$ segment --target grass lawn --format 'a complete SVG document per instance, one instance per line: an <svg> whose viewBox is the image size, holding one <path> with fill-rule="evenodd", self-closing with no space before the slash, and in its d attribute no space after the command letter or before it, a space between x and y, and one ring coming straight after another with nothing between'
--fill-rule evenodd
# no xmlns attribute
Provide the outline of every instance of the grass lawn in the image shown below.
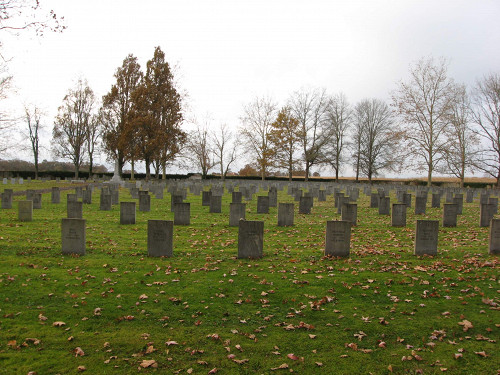
<svg viewBox="0 0 500 375"><path fill-rule="evenodd" d="M228 227L230 194L224 194L222 214L211 214L201 204L201 196L189 194L186 201L191 203L191 225L174 227L174 256L170 258L148 258L146 246L147 219L173 220L168 192L163 200L151 199L151 213L138 212L136 225L119 225L119 206L113 206L112 211L99 211L99 191L95 189L92 204L83 206L86 221L87 255L83 257L61 256L61 218L66 217L66 191L61 192L61 204L50 204L50 194L43 194L43 209L34 211L34 221L26 223L17 221L17 202L25 197L14 196L13 209L0 211L0 374L71 374L83 372L94 374L152 373L207 374L283 374L293 372L304 374L415 374L419 373L496 374L500 369L500 353L497 346L500 338L499 256L488 255L488 228L479 228L479 203L465 204L456 228L440 228L437 257L417 257L412 254L416 219L441 219L442 209L430 209L430 196L426 215L413 215L414 208L408 210L406 228L391 228L389 216L378 216L378 210L369 208L369 198L361 193L358 202L358 226L352 228L351 257L347 259L323 258L326 221L340 219L330 195L326 202L315 202L311 215L300 215L295 203L295 227L277 227L277 208L271 208L269 214L256 214L256 198L247 204L246 219L265 221L264 258L257 260L237 260L238 227ZM22 189L51 187L25 181ZM278 194L278 202L294 202L284 191ZM120 191L120 201L132 201L127 189Z"/></svg>

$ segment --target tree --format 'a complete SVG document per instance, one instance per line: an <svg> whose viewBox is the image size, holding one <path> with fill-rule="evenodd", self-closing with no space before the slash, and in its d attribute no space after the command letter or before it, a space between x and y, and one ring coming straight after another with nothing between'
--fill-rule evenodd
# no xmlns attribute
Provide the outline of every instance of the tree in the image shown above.
<svg viewBox="0 0 500 375"><path fill-rule="evenodd" d="M298 120L300 125L302 138L300 142L302 147L305 166L305 181L307 181L309 176L311 167L327 162L326 147L329 141L329 134L326 120L328 97L325 89L314 89L312 90L303 90L293 93L289 100L288 104L294 117Z"/></svg>
<svg viewBox="0 0 500 375"><path fill-rule="evenodd" d="M375 99L364 99L355 106L354 115L356 126L360 131L358 150L359 165L360 171L368 177L370 184L373 177L379 174L379 172L385 169L391 169L397 160L396 158L399 138L399 133L394 131L391 110L385 102Z"/></svg>
<svg viewBox="0 0 500 375"><path fill-rule="evenodd" d="M227 174L231 165L235 161L238 156L238 149L241 143L235 137L233 133L229 130L226 124L222 123L219 128L218 131L213 133L213 140L215 159L215 165L219 165L222 180L225 180Z"/></svg>
<svg viewBox="0 0 500 375"><path fill-rule="evenodd" d="M214 157L215 155L208 128L208 122L201 126L198 124L196 129L188 134L187 141L185 147L185 155L191 164L200 170L201 170L202 178L205 179L211 169L217 164Z"/></svg>
<svg viewBox="0 0 500 375"><path fill-rule="evenodd" d="M288 172L289 181L292 181L293 171L296 167L299 161L296 157L296 149L303 137L303 133L298 120L292 116L291 111L289 107L284 107L279 112L276 119L271 125L271 129L269 132L269 139L272 149L274 149L274 163L276 167L285 168Z"/></svg>
<svg viewBox="0 0 500 375"><path fill-rule="evenodd" d="M102 137L102 126L104 114L101 109L98 114L92 114L92 115L87 125L86 132L86 145L89 163L89 177L91 177L93 173L94 159L94 154L98 146L98 142Z"/></svg>
<svg viewBox="0 0 500 375"><path fill-rule="evenodd" d="M474 98L474 102L473 121L478 125L479 129L478 133L482 139L487 143L481 153L481 157L477 165L480 169L487 173L496 179L496 185L500 188L500 74L496 73L492 73L479 80L476 84Z"/></svg>
<svg viewBox="0 0 500 375"><path fill-rule="evenodd" d="M7 30L17 32L23 30L34 30L37 35L42 35L46 31L62 32L66 27L64 24L64 17L58 17L52 9L46 15L42 8L39 0L2 0L0 3L0 30Z"/></svg>
<svg viewBox="0 0 500 375"><path fill-rule="evenodd" d="M103 146L109 157L113 160L118 161L118 168L121 176L123 167L127 160L131 160L132 171L134 167L134 138L126 137L126 129L131 121L132 97L132 93L138 86L141 81L143 75L139 64L136 57L130 54L124 60L121 67L118 67L114 75L116 83L112 85L110 92L103 97L103 110L101 113L101 118L103 125Z"/></svg>
<svg viewBox="0 0 500 375"><path fill-rule="evenodd" d="M391 95L396 114L400 116L405 128L404 136L407 143L406 147L414 162L413 166L419 168L426 167L428 175L427 182L429 187L432 183L432 174L441 161L443 153L446 147L446 140L445 135L448 125L448 116L453 100L454 82L447 76L447 62L443 59L436 63L433 58L419 60L410 70L410 79L406 82L399 82L397 90Z"/></svg>
<svg viewBox="0 0 500 375"><path fill-rule="evenodd" d="M249 164L246 164L243 168L239 170L238 175L241 176L256 176L258 175L258 171L253 167Z"/></svg>
<svg viewBox="0 0 500 375"><path fill-rule="evenodd" d="M186 135L180 127L183 121L181 97L176 88L171 70L163 52L160 47L156 47L153 58L147 62L146 72L143 81L132 94L133 106L133 119L129 125L133 128L131 132L137 142L137 150L146 167L146 178L150 179L150 165L154 163L157 179L159 175L159 171L162 167L164 178L167 164L174 160L186 139Z"/></svg>
<svg viewBox="0 0 500 375"><path fill-rule="evenodd" d="M339 174L343 161L343 155L347 144L346 137L350 126L351 116L351 109L344 94L341 93L330 98L327 108L327 118L329 137L330 140L328 148L328 160L335 172L335 179L338 183L339 178Z"/></svg>
<svg viewBox="0 0 500 375"><path fill-rule="evenodd" d="M256 160L256 165L259 167L262 180L264 180L267 173L272 164L274 153L269 138L269 133L271 129L271 125L276 117L276 103L270 98L262 97L260 98L256 97L254 101L244 106L242 119L243 125L240 130L242 137L245 141L246 149L252 158Z"/></svg>
<svg viewBox="0 0 500 375"><path fill-rule="evenodd" d="M63 98L63 103L58 110L53 129L53 151L56 156L70 159L75 168L75 178L78 178L80 168L84 158L88 132L89 124L92 118L92 113L95 99L93 91L88 85L87 81L80 78L77 83L75 88L69 90L67 95Z"/></svg>
<svg viewBox="0 0 500 375"><path fill-rule="evenodd" d="M470 98L464 85L457 85L456 88L454 98L449 114L449 126L446 132L446 142L447 146L444 150L443 155L446 163L446 167L443 172L453 175L460 179L460 187L464 186L465 172L472 172L477 162L479 140L471 125L471 107Z"/></svg>
<svg viewBox="0 0 500 375"><path fill-rule="evenodd" d="M26 122L27 132L26 137L29 141L30 145L30 151L32 152L34 160L35 175L35 179L38 179L39 165L40 137L40 133L43 128L41 121L42 117L44 114L40 109L40 108L34 105L33 106L25 105L24 108L24 118Z"/></svg>

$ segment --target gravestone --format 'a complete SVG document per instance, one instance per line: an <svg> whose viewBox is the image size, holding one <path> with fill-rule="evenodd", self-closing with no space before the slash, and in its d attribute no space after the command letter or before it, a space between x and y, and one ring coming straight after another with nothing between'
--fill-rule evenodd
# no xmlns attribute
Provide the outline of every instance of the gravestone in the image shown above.
<svg viewBox="0 0 500 375"><path fill-rule="evenodd" d="M494 210L493 208L494 214L496 214L498 213L498 198L496 197L491 197L488 199L488 203L494 205Z"/></svg>
<svg viewBox="0 0 500 375"><path fill-rule="evenodd" d="M269 207L277 207L277 191L276 187L271 187L268 193L269 203Z"/></svg>
<svg viewBox="0 0 500 375"><path fill-rule="evenodd" d="M143 193L139 194L139 211L142 212L150 212L150 200L151 198L147 191Z"/></svg>
<svg viewBox="0 0 500 375"><path fill-rule="evenodd" d="M403 193L403 203L407 205L407 208L411 208L412 196L410 193Z"/></svg>
<svg viewBox="0 0 500 375"><path fill-rule="evenodd" d="M341 206L341 201L344 196L344 193L340 192L336 192L334 195L334 207L339 208L337 207Z"/></svg>
<svg viewBox="0 0 500 375"><path fill-rule="evenodd" d="M443 207L443 222L442 226L445 227L457 227L457 223L458 205L453 203L454 204L445 203Z"/></svg>
<svg viewBox="0 0 500 375"><path fill-rule="evenodd" d="M72 218L63 218L62 221L61 231L62 239L62 254L72 254L85 255L86 233L85 227L86 225L86 220L82 219Z"/></svg>
<svg viewBox="0 0 500 375"><path fill-rule="evenodd" d="M120 202L120 224L125 224L123 225L131 224L135 224L136 220L136 202Z"/></svg>
<svg viewBox="0 0 500 375"><path fill-rule="evenodd" d="M427 196L416 196L415 201L415 215L425 215L426 211Z"/></svg>
<svg viewBox="0 0 500 375"><path fill-rule="evenodd" d="M155 194L155 199L164 199L164 191L163 186L160 186L156 189Z"/></svg>
<svg viewBox="0 0 500 375"><path fill-rule="evenodd" d="M1 208L4 209L10 209L12 208L13 194L13 190L11 189L4 189L4 191L1 195Z"/></svg>
<svg viewBox="0 0 500 375"><path fill-rule="evenodd" d="M414 255L436 255L437 253L439 222L436 220L417 220L416 227L415 242L414 251Z"/></svg>
<svg viewBox="0 0 500 375"><path fill-rule="evenodd" d="M51 192L51 203L54 204L59 204L60 202L60 188L58 187L52 187Z"/></svg>
<svg viewBox="0 0 500 375"><path fill-rule="evenodd" d="M403 203L392 204L391 226L396 227L405 227L406 225L406 217L407 205Z"/></svg>
<svg viewBox="0 0 500 375"><path fill-rule="evenodd" d="M75 188L75 194L77 195L77 199L81 199L83 194L83 187L80 186Z"/></svg>
<svg viewBox="0 0 500 375"><path fill-rule="evenodd" d="M18 220L21 221L32 221L33 219L33 201L31 200L26 200L24 201L19 201L18 204Z"/></svg>
<svg viewBox="0 0 500 375"><path fill-rule="evenodd" d="M318 200L319 202L323 202L326 201L326 191L324 190L319 190L318 193Z"/></svg>
<svg viewBox="0 0 500 375"><path fill-rule="evenodd" d="M77 195L74 193L70 193L68 194L67 195L67 202L76 201L77 201Z"/></svg>
<svg viewBox="0 0 500 375"><path fill-rule="evenodd" d="M339 214L341 214L342 210L342 206L345 204L350 202L349 196L340 196L339 199L338 203L337 212Z"/></svg>
<svg viewBox="0 0 500 375"><path fill-rule="evenodd" d="M112 198L111 194L103 192L101 192L100 199L100 210L105 211L110 211L112 208Z"/></svg>
<svg viewBox="0 0 500 375"><path fill-rule="evenodd" d="M67 218L83 219L83 202L77 201L73 201L75 202L67 202Z"/></svg>
<svg viewBox="0 0 500 375"><path fill-rule="evenodd" d="M175 203L174 206L174 225L190 225L190 203Z"/></svg>
<svg viewBox="0 0 500 375"><path fill-rule="evenodd" d="M230 205L229 226L238 226L241 219L245 221L245 216L246 204L242 203L230 203Z"/></svg>
<svg viewBox="0 0 500 375"><path fill-rule="evenodd" d="M22 177L20 178L19 179L19 183L21 186L24 182L24 181ZM30 179L31 181L30 177L28 181L31 182Z"/></svg>
<svg viewBox="0 0 500 375"><path fill-rule="evenodd" d="M439 193L434 193L432 194L432 198L431 207L434 208L440 208L441 196Z"/></svg>
<svg viewBox="0 0 500 375"><path fill-rule="evenodd" d="M33 196L33 200L32 198L33 204L33 209L41 209L42 207L42 194L40 193L34 193Z"/></svg>
<svg viewBox="0 0 500 375"><path fill-rule="evenodd" d="M254 259L261 258L263 255L263 245L264 225L264 221L251 221L239 220L238 245L238 258L243 259L249 258Z"/></svg>
<svg viewBox="0 0 500 375"><path fill-rule="evenodd" d="M309 196L302 196L300 197L299 206L299 214L309 214L311 213L311 209L313 206L313 197Z"/></svg>
<svg viewBox="0 0 500 375"><path fill-rule="evenodd" d="M3 178L3 183L4 185L8 183L8 179L7 178Z"/></svg>
<svg viewBox="0 0 500 375"><path fill-rule="evenodd" d="M270 202L269 196L258 196L257 199L257 213L260 214L268 214L269 212L269 200Z"/></svg>
<svg viewBox="0 0 500 375"><path fill-rule="evenodd" d="M481 193L480 196L480 204L487 204L489 199L489 193L485 192L487 193Z"/></svg>
<svg viewBox="0 0 500 375"><path fill-rule="evenodd" d="M35 191L33 189L30 189L26 190L26 200L33 200L33 195L34 197Z"/></svg>
<svg viewBox="0 0 500 375"><path fill-rule="evenodd" d="M474 191L469 189L468 191L467 189L466 196L466 203L473 203L474 195Z"/></svg>
<svg viewBox="0 0 500 375"><path fill-rule="evenodd" d="M232 203L242 203L242 196L243 196L242 192L234 192L233 190L232 195Z"/></svg>
<svg viewBox="0 0 500 375"><path fill-rule="evenodd" d="M148 220L147 233L147 242L148 256L155 257L171 257L173 254L173 229L174 223L173 221L159 220Z"/></svg>
<svg viewBox="0 0 500 375"><path fill-rule="evenodd" d="M139 197L139 188L137 187L130 187L129 192L130 190L131 198L134 199L138 199Z"/></svg>
<svg viewBox="0 0 500 375"><path fill-rule="evenodd" d="M212 213L221 213L222 211L222 196L216 195L211 195L210 199L209 212Z"/></svg>
<svg viewBox="0 0 500 375"><path fill-rule="evenodd" d="M479 226L482 227L486 227L490 226L490 221L493 219L494 215L495 206L492 204L481 204L480 207L480 221Z"/></svg>
<svg viewBox="0 0 500 375"><path fill-rule="evenodd" d="M294 224L294 203L279 203L278 208L278 226L293 226Z"/></svg>
<svg viewBox="0 0 500 375"><path fill-rule="evenodd" d="M302 190L298 189L296 191L295 189L294 196L294 201L299 202L301 198L303 195L303 194Z"/></svg>
<svg viewBox="0 0 500 375"><path fill-rule="evenodd" d="M210 206L210 201L212 196L212 192L210 191L202 191L202 206Z"/></svg>
<svg viewBox="0 0 500 375"><path fill-rule="evenodd" d="M379 204L379 197L378 193L371 193L370 198L370 208L378 208Z"/></svg>
<svg viewBox="0 0 500 375"><path fill-rule="evenodd" d="M119 190L117 189L113 189L111 192L111 204L113 205L117 205L119 202Z"/></svg>
<svg viewBox="0 0 500 375"><path fill-rule="evenodd" d="M379 199L378 210L379 215L390 215L390 197L382 197Z"/></svg>
<svg viewBox="0 0 500 375"><path fill-rule="evenodd" d="M489 240L489 254L493 254L497 255L500 254L500 219L492 219L490 223Z"/></svg>
<svg viewBox="0 0 500 375"><path fill-rule="evenodd" d="M353 203L345 203L342 205L341 214L341 220L350 222L353 226L357 226L357 204Z"/></svg>
<svg viewBox="0 0 500 375"><path fill-rule="evenodd" d="M172 194L171 195L171 212L174 212L174 208L175 204L182 203L183 203L183 198L182 194L174 193Z"/></svg>
<svg viewBox="0 0 500 375"><path fill-rule="evenodd" d="M457 194L453 199L453 200L451 203L457 204L457 213L458 215L462 215L463 211L463 195L461 194Z"/></svg>
<svg viewBox="0 0 500 375"><path fill-rule="evenodd" d="M325 249L324 256L349 257L350 251L351 227L351 222L347 221L327 221L325 245Z"/></svg>
<svg viewBox="0 0 500 375"><path fill-rule="evenodd" d="M91 204L92 202L92 190L89 188L88 188L82 191L82 202L85 204Z"/></svg>

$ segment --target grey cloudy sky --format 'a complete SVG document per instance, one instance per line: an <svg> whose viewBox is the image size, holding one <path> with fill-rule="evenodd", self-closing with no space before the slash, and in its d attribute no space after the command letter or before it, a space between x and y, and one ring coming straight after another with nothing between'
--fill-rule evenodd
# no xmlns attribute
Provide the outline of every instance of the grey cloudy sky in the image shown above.
<svg viewBox="0 0 500 375"><path fill-rule="evenodd" d="M160 46L171 64L178 66L177 75L181 88L188 93L190 114L200 118L210 112L214 125L225 122L236 129L244 105L257 96L269 95L282 104L292 92L303 87L324 87L331 93L344 92L352 104L363 98L378 98L388 101L397 81L407 77L410 64L425 56L444 57L449 60L449 73L457 81L471 85L485 74L500 70L500 1L496 0L414 0L385 1L265 0L242 1L234 0L145 0L141 1L119 0L43 0L41 5L65 17L68 28L61 34L48 34L40 39L25 33L17 37L4 37L4 53L12 59L9 66L17 87L16 103L27 101L43 106L49 114L47 122L51 129L52 118L66 93L80 75L85 77L98 97L106 94L113 82L113 73L129 53L136 55L142 66L153 56L155 46Z"/></svg>

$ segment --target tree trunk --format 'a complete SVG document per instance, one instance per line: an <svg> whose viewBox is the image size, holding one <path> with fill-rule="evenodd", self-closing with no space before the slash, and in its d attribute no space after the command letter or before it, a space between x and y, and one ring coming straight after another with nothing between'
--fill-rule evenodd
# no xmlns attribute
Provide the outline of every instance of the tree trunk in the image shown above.
<svg viewBox="0 0 500 375"><path fill-rule="evenodd" d="M165 180L166 178L166 163L163 163L162 168L162 180Z"/></svg>
<svg viewBox="0 0 500 375"><path fill-rule="evenodd" d="M310 166L308 162L306 162L305 173L305 177L304 181L307 182L309 177L309 170Z"/></svg>
<svg viewBox="0 0 500 375"><path fill-rule="evenodd" d="M35 163L35 180L39 179L38 178L39 167L38 164L38 157L36 154L34 159Z"/></svg>
<svg viewBox="0 0 500 375"><path fill-rule="evenodd" d="M120 177L122 177L122 172L124 163L123 158L123 157L119 152L118 154L118 159L117 157L118 165L118 172Z"/></svg>
<svg viewBox="0 0 500 375"><path fill-rule="evenodd" d="M146 181L149 181L150 179L151 174L150 171L150 162L149 158L145 158L145 162L146 170Z"/></svg>
<svg viewBox="0 0 500 375"><path fill-rule="evenodd" d="M93 170L93 158L91 155L89 158L89 178L91 178Z"/></svg>
<svg viewBox="0 0 500 375"><path fill-rule="evenodd" d="M131 159L130 164L131 162L131 179L133 182L134 178L134 159Z"/></svg>
<svg viewBox="0 0 500 375"><path fill-rule="evenodd" d="M428 173L427 186L429 186L429 188L432 184L432 168L429 167Z"/></svg>
<svg viewBox="0 0 500 375"><path fill-rule="evenodd" d="M337 163L337 168L335 170L335 181L338 182L339 180L339 167Z"/></svg>

